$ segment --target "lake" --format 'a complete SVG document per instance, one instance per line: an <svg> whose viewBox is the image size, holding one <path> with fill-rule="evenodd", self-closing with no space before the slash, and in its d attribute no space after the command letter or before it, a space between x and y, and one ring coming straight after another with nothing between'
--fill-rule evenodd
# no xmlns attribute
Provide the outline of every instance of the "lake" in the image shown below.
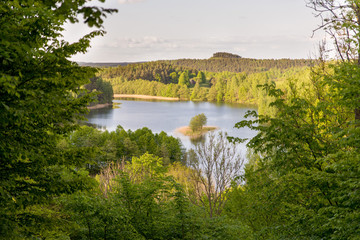
<svg viewBox="0 0 360 240"><path fill-rule="evenodd" d="M159 133L163 131L170 135L180 138L183 144L187 149L191 148L192 144L189 138L175 131L177 128L188 125L192 117L203 112L207 118L207 125L216 126L222 131L226 131L229 136L248 138L254 137L256 133L248 128L238 129L234 128L234 124L244 119L245 113L249 110L257 110L253 107L239 104L223 104L204 102L180 101L172 102L164 101L122 100L113 100L115 105L112 107L91 110L87 117L89 123L93 124L99 128L114 131L119 124L126 130L130 129L133 131L143 127L147 127L155 133ZM245 145L241 146L243 155L246 150Z"/></svg>

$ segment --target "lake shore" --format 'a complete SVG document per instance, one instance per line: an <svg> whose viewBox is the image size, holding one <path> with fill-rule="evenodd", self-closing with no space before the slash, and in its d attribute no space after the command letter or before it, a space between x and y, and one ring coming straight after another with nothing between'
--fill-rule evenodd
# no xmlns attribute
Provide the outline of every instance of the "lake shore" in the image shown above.
<svg viewBox="0 0 360 240"><path fill-rule="evenodd" d="M206 134L207 132L216 130L219 128L215 126L204 126L201 131L195 132L193 132L189 126L182 126L184 127L177 128L175 131L180 133L191 138L195 139L200 137Z"/></svg>
<svg viewBox="0 0 360 240"><path fill-rule="evenodd" d="M181 99L177 98L168 97L154 96L146 95L128 94L114 94L113 97L116 98L129 98L146 99L154 99L159 100L174 101L178 101Z"/></svg>
<svg viewBox="0 0 360 240"><path fill-rule="evenodd" d="M112 105L112 103L107 103L103 104L97 104L93 106L88 106L87 108L91 110L96 109L104 108Z"/></svg>

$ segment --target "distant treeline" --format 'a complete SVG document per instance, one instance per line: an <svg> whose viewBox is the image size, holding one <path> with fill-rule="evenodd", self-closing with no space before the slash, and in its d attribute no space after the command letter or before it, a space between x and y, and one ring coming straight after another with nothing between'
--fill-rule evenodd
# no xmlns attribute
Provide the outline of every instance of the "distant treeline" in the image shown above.
<svg viewBox="0 0 360 240"><path fill-rule="evenodd" d="M257 86L272 82L276 82L277 86L285 90L288 88L289 83L288 79L296 80L297 85L309 79L308 76L310 72L308 68L302 68L293 68L285 70L273 69L267 72L247 74L245 73L237 73L225 72L217 73L205 72L205 78L206 80L204 84L195 76L196 82L194 85L178 84L173 83L169 84L165 84L160 82L144 80L140 79L131 81L121 78L105 79L111 82L115 93L126 94L140 94L156 96L171 97L178 97L182 100L218 102L237 103L256 104L259 108L259 112L263 113L271 111L267 106L270 100L265 91ZM187 75L185 70L181 75Z"/></svg>
<svg viewBox="0 0 360 240"><path fill-rule="evenodd" d="M176 66L172 64L170 64L163 62L157 61L155 62L149 62L137 64L132 64L125 66L121 66L106 68L102 69L100 76L107 79L118 78L126 79L130 81L140 79L145 79L149 81L156 81L167 84L170 83L178 83L179 72L187 70L189 71L189 73L195 76L198 71L187 67Z"/></svg>
<svg viewBox="0 0 360 240"><path fill-rule="evenodd" d="M143 63L145 62L79 62L77 63L81 66L99 67L110 67L125 66L130 64Z"/></svg>
<svg viewBox="0 0 360 240"><path fill-rule="evenodd" d="M272 82L276 82L277 86L285 90L284 83L286 79L308 79L309 67L312 63L310 60L292 60L288 59L274 60L262 60L228 57L230 58L217 58L206 60L194 60L188 59L178 60L149 62L124 66L105 68L99 73L99 77L110 83L117 94L139 94L168 97L177 97L183 100L236 103L254 104L258 105L260 113L271 112L268 104L271 100L263 90L257 86ZM227 53L217 53L220 57ZM226 71L223 69L231 69Z"/></svg>
<svg viewBox="0 0 360 240"><path fill-rule="evenodd" d="M219 58L217 57L207 59L184 59L164 61L163 62L177 66L187 68L191 68L203 71L218 72L226 71L233 72L244 72L248 73L261 72L267 71L273 68L282 69L286 69L294 67L299 67L310 66L313 64L313 60L299 59L258 59L226 57Z"/></svg>

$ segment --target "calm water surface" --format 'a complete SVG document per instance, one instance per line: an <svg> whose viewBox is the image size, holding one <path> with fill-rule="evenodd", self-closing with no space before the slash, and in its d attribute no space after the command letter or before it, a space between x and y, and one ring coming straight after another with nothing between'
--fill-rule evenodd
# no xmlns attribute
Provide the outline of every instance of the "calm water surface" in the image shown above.
<svg viewBox="0 0 360 240"><path fill-rule="evenodd" d="M110 131L114 131L119 124L126 130L130 129L133 131L143 127L147 127L155 133L159 133L163 131L170 135L180 138L186 148L191 148L191 143L189 138L181 134L176 132L177 128L188 125L192 117L203 112L207 118L207 125L216 126L220 128L219 130L226 131L229 136L248 138L255 136L256 132L246 128L240 129L233 128L236 123L244 119L245 113L249 110L255 110L255 108L238 104L220 104L204 102L193 102L189 101L185 102L148 101L128 100L113 100L116 106L107 108L91 110L87 117L89 123L94 124L100 128L105 128ZM245 150L245 146L242 146L242 150Z"/></svg>

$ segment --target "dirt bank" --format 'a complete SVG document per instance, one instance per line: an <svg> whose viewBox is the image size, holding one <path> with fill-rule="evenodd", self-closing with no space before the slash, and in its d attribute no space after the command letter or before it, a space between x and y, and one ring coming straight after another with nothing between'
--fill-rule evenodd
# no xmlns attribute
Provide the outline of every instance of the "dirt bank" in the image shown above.
<svg viewBox="0 0 360 240"><path fill-rule="evenodd" d="M123 94L114 94L114 98L130 98L147 99L154 99L158 100L175 101L179 101L179 98L164 97L158 96L143 95Z"/></svg>

